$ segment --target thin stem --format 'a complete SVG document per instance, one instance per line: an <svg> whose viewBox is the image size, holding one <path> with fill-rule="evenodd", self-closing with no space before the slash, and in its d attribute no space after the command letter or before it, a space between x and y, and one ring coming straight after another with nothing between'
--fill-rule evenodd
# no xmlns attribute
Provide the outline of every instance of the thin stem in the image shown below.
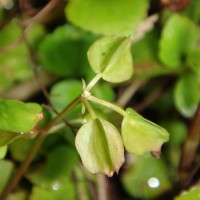
<svg viewBox="0 0 200 200"><path fill-rule="evenodd" d="M90 82L85 89L85 91L89 92L95 85L100 79L101 78L101 74L100 73L96 74L96 75Z"/></svg>
<svg viewBox="0 0 200 200"><path fill-rule="evenodd" d="M101 99L95 97L91 95L87 96L87 99L96 103L104 106L108 108L113 110L118 113L124 117L128 116L127 115L127 113L121 108L120 107L108 102Z"/></svg>
<svg viewBox="0 0 200 200"><path fill-rule="evenodd" d="M0 198L0 200L5 200L7 197L16 186L20 180L31 163L35 156L38 151L43 143L46 137L48 132L51 128L56 123L60 120L76 105L77 105L80 100L80 96L79 96L76 98L60 113L42 129L40 131L40 136L36 142L34 146L31 150L31 151L27 157L23 162L17 171L14 177L10 183L5 190Z"/></svg>
<svg viewBox="0 0 200 200"><path fill-rule="evenodd" d="M82 100L90 114L91 118L94 120L97 118L95 113L93 109L87 100L87 98L86 100L83 96Z"/></svg>
<svg viewBox="0 0 200 200"><path fill-rule="evenodd" d="M107 189L107 185L106 176L102 174L98 174L97 176L98 192L98 200L108 200Z"/></svg>

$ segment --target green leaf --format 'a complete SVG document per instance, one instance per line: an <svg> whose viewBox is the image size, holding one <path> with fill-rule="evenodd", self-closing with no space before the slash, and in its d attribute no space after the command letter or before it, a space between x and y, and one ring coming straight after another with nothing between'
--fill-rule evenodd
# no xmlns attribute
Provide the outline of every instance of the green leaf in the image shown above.
<svg viewBox="0 0 200 200"><path fill-rule="evenodd" d="M0 194L2 193L5 188L5 187L8 183L13 173L14 167L12 163L10 161L0 160L0 181L1 179L0 184Z"/></svg>
<svg viewBox="0 0 200 200"><path fill-rule="evenodd" d="M17 138L23 135L20 134L18 133L4 131L0 130L0 147L1 147L10 143Z"/></svg>
<svg viewBox="0 0 200 200"><path fill-rule="evenodd" d="M200 193L200 188L198 187L194 187L192 188L188 191L181 192L183 193L174 199L176 200L195 200L199 199Z"/></svg>
<svg viewBox="0 0 200 200"><path fill-rule="evenodd" d="M59 111L63 110L66 106L68 104L75 98L79 95L81 94L82 90L82 85L81 81L75 80L70 79L72 80L67 79L69 80L64 80L57 83L53 85L50 92L51 98L52 103L58 111Z"/></svg>
<svg viewBox="0 0 200 200"><path fill-rule="evenodd" d="M39 56L39 61L42 66L47 70L52 73L59 76L65 76L82 77L90 70L86 55L85 53L91 44L94 40L94 37L86 33L68 25L66 25L56 29L54 32L46 36L42 41L39 46L38 52Z"/></svg>
<svg viewBox="0 0 200 200"><path fill-rule="evenodd" d="M163 193L171 188L170 177L169 179L170 173L168 167L162 159L156 159L149 155L145 154L145 155L135 158L136 157L131 158L129 154L126 159L134 160L131 166L126 169L122 175L122 182L125 189L128 193L129 194L137 199L157 199L158 196L163 194Z"/></svg>
<svg viewBox="0 0 200 200"><path fill-rule="evenodd" d="M31 139L32 140L28 139L24 138L26 137L22 137L18 138L9 145L9 151L11 155L12 159L14 159L16 161L20 161L20 162L24 161L28 154L31 150L34 145L37 138Z"/></svg>
<svg viewBox="0 0 200 200"><path fill-rule="evenodd" d="M124 150L122 141L119 133L117 129L109 122L102 119L97 119L88 122L81 127L78 132L75 139L75 144L78 152L85 167L92 173L103 173L109 175L107 176L112 176L115 171L118 172L120 168L124 161Z"/></svg>
<svg viewBox="0 0 200 200"><path fill-rule="evenodd" d="M126 150L136 155L140 155L145 153L148 152L154 152L159 155L160 154L160 150L163 143L168 141L169 137L169 135L167 131L161 127L148 120L144 118L140 115L130 108L126 109L127 115L123 120L122 125L122 137L124 144Z"/></svg>
<svg viewBox="0 0 200 200"><path fill-rule="evenodd" d="M174 99L175 105L178 110L183 116L188 117L192 117L194 114L196 110L198 104L200 100L200 83L199 76L196 76L198 75L191 73L187 73L189 74L186 74L178 80L174 89Z"/></svg>
<svg viewBox="0 0 200 200"><path fill-rule="evenodd" d="M55 184L59 184L60 188L63 183L64 183L66 178L71 172L74 166L78 159L78 155L76 151L72 148L65 145L55 147L52 151L48 152L46 164L40 168L40 170L39 171L37 167L34 171L33 168L29 173L28 171L27 177L30 181L39 187L43 189L54 190Z"/></svg>
<svg viewBox="0 0 200 200"><path fill-rule="evenodd" d="M77 200L77 194L75 186L73 182L73 181L66 177L64 182L61 186L60 184L55 182L52 186L53 187L52 190L48 190L42 189L38 187L33 187L31 197L30 195L30 200L36 200L40 199L45 200Z"/></svg>
<svg viewBox="0 0 200 200"><path fill-rule="evenodd" d="M68 5L66 9L66 13L67 17L71 22L80 27L98 34L105 34L126 36L132 34L134 30L137 26L140 21L146 16L148 7L148 0L136 1L128 0L124 1L118 0L108 0L110 1L102 0L101 1L95 0L70 0Z"/></svg>
<svg viewBox="0 0 200 200"><path fill-rule="evenodd" d="M1 147L0 148L0 159L3 159L5 156L7 152L7 146L3 146Z"/></svg>
<svg viewBox="0 0 200 200"><path fill-rule="evenodd" d="M195 73L198 73L199 77L200 75L200 49L195 49L189 54L188 59L187 61L190 66Z"/></svg>
<svg viewBox="0 0 200 200"><path fill-rule="evenodd" d="M182 58L188 54L195 46L196 45L200 35L199 28L191 21L188 18L175 14L170 17L165 26L162 32L162 37L160 41L160 50L159 55L162 62L166 65L170 67L175 68L181 67L182 62L183 62Z"/></svg>
<svg viewBox="0 0 200 200"><path fill-rule="evenodd" d="M0 100L0 129L3 133L7 132L22 133L26 133L30 131L31 131L41 118L42 107L37 104L33 103L28 103L26 104L22 102L15 100Z"/></svg>
<svg viewBox="0 0 200 200"><path fill-rule="evenodd" d="M120 38L107 36L102 38L98 40L92 45L88 51L88 59L91 66L94 72L102 74L102 78L107 81L116 83L128 80L132 75L133 71L132 55L131 54L130 49L131 43L130 38Z"/></svg>

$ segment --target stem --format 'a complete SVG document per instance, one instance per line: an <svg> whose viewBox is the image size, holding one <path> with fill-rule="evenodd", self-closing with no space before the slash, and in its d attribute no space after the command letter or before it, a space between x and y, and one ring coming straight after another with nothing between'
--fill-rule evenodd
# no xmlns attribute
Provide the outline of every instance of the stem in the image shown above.
<svg viewBox="0 0 200 200"><path fill-rule="evenodd" d="M87 100L88 99L83 98L82 100L90 114L91 118L94 120L97 118L95 113L93 109Z"/></svg>
<svg viewBox="0 0 200 200"><path fill-rule="evenodd" d="M46 137L48 132L54 124L60 120L80 101L80 96L79 96L73 100L61 113L51 121L42 129L40 131L40 136L36 142L34 146L31 150L31 151L27 157L23 162L17 171L14 177L11 181L10 183L5 190L0 198L0 200L5 200L7 197L11 192L17 185L20 180L24 174L34 158L36 154L40 148Z"/></svg>
<svg viewBox="0 0 200 200"><path fill-rule="evenodd" d="M181 177L184 184L185 182L185 180L189 178L187 177L191 174L188 174L188 169L191 167L195 157L200 141L200 103L199 104L197 110L193 119L190 126L189 133L186 140L185 141L183 148L180 165L180 169Z"/></svg>
<svg viewBox="0 0 200 200"><path fill-rule="evenodd" d="M108 102L101 99L95 97L91 95L87 96L87 99L96 103L104 106L108 108L113 110L118 113L124 117L128 116L127 115L127 113L121 108L120 107Z"/></svg>
<svg viewBox="0 0 200 200"><path fill-rule="evenodd" d="M98 200L108 200L107 189L107 185L106 176L102 174L97 174L97 178L98 190Z"/></svg>
<svg viewBox="0 0 200 200"><path fill-rule="evenodd" d="M96 75L90 82L85 89L85 91L89 92L100 79L101 78L101 74L99 73L97 74Z"/></svg>

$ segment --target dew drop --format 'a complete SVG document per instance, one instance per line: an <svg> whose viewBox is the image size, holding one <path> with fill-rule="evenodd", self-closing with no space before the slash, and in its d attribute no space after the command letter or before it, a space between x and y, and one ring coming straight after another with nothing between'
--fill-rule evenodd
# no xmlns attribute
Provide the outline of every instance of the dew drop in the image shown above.
<svg viewBox="0 0 200 200"><path fill-rule="evenodd" d="M3 7L8 10L12 9L12 8L14 4L12 0L4 0L3 3Z"/></svg>
<svg viewBox="0 0 200 200"><path fill-rule="evenodd" d="M160 186L160 182L159 179L158 179L154 177L150 177L152 178L148 179L148 186L151 188L158 188Z"/></svg>
<svg viewBox="0 0 200 200"><path fill-rule="evenodd" d="M56 181L58 182L54 182L52 185L52 190L55 190L53 191L58 190L59 190L60 186L60 182Z"/></svg>

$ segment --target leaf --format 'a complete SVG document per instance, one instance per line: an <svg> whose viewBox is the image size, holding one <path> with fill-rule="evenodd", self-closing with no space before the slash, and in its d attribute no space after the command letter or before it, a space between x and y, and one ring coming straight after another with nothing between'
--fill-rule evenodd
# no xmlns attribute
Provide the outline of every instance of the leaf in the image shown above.
<svg viewBox="0 0 200 200"><path fill-rule="evenodd" d="M198 104L200 100L200 83L198 75L193 73L189 73L187 74L186 74L178 80L174 89L174 99L175 105L178 110L183 116L188 117L192 117L194 114L196 110Z"/></svg>
<svg viewBox="0 0 200 200"><path fill-rule="evenodd" d="M55 185L53 184L57 183L61 187L63 183L64 183L66 178L71 172L74 166L78 159L78 156L76 151L72 148L65 145L61 145L63 146L58 146L48 153L47 158L47 160L44 166L42 166L38 171L37 167L34 171L33 169L26 175L29 180L37 186L43 189L54 190Z"/></svg>
<svg viewBox="0 0 200 200"><path fill-rule="evenodd" d="M120 168L124 161L124 150L122 141L119 133L117 129L109 122L102 119L97 119L88 122L81 127L78 132L75 139L75 144L78 152L85 167L92 173L103 173L111 177L115 171L118 172Z"/></svg>
<svg viewBox="0 0 200 200"><path fill-rule="evenodd" d="M68 6L66 7L66 11L67 19L76 25L82 28L93 32L99 34L104 34L126 36L131 34L137 26L140 21L146 16L148 7L148 0L139 1L125 0L127 1L115 0L110 0L108 1L104 0L100 1L96 0L70 0Z"/></svg>
<svg viewBox="0 0 200 200"><path fill-rule="evenodd" d="M2 160L0 160L0 181L1 179L0 184L0 195L1 195L3 191L5 188L5 187L9 181L13 173L14 167L12 163L13 162Z"/></svg>
<svg viewBox="0 0 200 200"><path fill-rule="evenodd" d="M7 146L3 146L1 147L0 148L0 159L3 159L5 156L7 152Z"/></svg>
<svg viewBox="0 0 200 200"><path fill-rule="evenodd" d="M22 134L12 132L8 132L0 130L0 147L1 147L10 143L17 138L23 135L20 135Z"/></svg>
<svg viewBox="0 0 200 200"><path fill-rule="evenodd" d="M0 100L0 130L4 132L5 132L26 133L32 130L39 120L41 120L41 117L42 107L35 103L28 103L26 104L22 102L15 100Z"/></svg>
<svg viewBox="0 0 200 200"><path fill-rule="evenodd" d="M200 35L199 28L191 21L188 18L175 14L170 17L165 26L162 32L162 36L160 42L160 49L159 56L162 62L169 67L176 68L181 67L182 62L183 62L182 58L186 56L195 46L196 45Z"/></svg>
<svg viewBox="0 0 200 200"><path fill-rule="evenodd" d="M90 69L85 53L91 44L94 40L94 37L69 25L65 25L56 29L55 31L45 37L39 45L38 51L39 57L39 62L45 69L54 74L60 76L65 76L82 77L88 73Z"/></svg>
<svg viewBox="0 0 200 200"><path fill-rule="evenodd" d="M150 121L147 120L130 108L126 109L127 115L123 120L122 125L122 137L124 144L126 150L138 156L143 154L147 152L154 152L157 154L161 153L160 152L161 147L163 143L168 141L169 137L169 135L167 131L166 130Z"/></svg>
<svg viewBox="0 0 200 200"><path fill-rule="evenodd" d="M30 200L36 200L40 199L45 200L76 200L77 198L77 193L76 188L73 182L73 181L66 177L64 182L61 186L60 184L55 182L52 186L53 187L52 190L40 189L42 188L37 187L33 187L31 197L30 195Z"/></svg>
<svg viewBox="0 0 200 200"><path fill-rule="evenodd" d="M107 81L117 83L122 82L127 80L132 76L133 70L132 56L130 50L131 43L130 38L120 38L107 36L102 38L98 40L92 45L88 51L88 59L91 66L94 72L102 74L102 78Z"/></svg>
<svg viewBox="0 0 200 200"><path fill-rule="evenodd" d="M191 52L190 53L188 57L188 61L187 59L188 64L194 72L194 73L198 73L199 77L200 75L200 49L195 49Z"/></svg>
<svg viewBox="0 0 200 200"><path fill-rule="evenodd" d="M200 193L200 188L198 187L194 187L190 189L190 190L182 192L179 196L174 199L176 200L195 200L199 199Z"/></svg>
<svg viewBox="0 0 200 200"><path fill-rule="evenodd" d="M125 189L128 193L129 194L137 199L157 199L157 197L170 189L172 185L170 182L170 172L167 165L165 164L164 160L160 159L156 159L149 155L145 154L145 155L135 158L130 157L130 155L127 156L127 159L133 159L134 161L130 167L126 170L124 172L121 177L123 185ZM129 163L129 161L126 162Z"/></svg>
<svg viewBox="0 0 200 200"><path fill-rule="evenodd" d="M51 100L56 109L59 111L63 110L66 106L68 104L75 98L79 95L81 94L82 90L82 85L81 81L70 79L66 79L68 80L63 80L53 85L53 86L51 89L50 96L51 94Z"/></svg>

